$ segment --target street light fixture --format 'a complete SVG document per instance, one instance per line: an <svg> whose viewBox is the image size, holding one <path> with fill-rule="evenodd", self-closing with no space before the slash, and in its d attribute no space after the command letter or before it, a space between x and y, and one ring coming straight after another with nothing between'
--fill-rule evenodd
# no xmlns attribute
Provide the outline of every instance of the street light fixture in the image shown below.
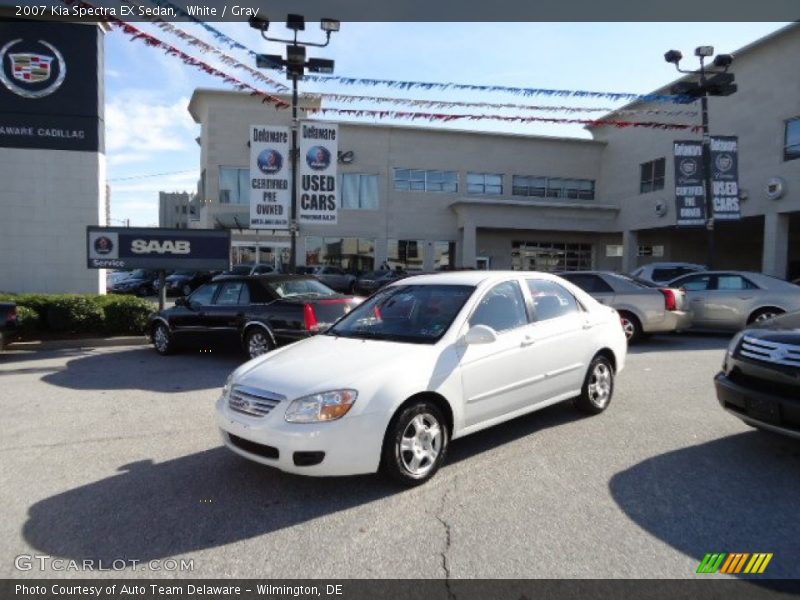
<svg viewBox="0 0 800 600"><path fill-rule="evenodd" d="M729 96L737 91L734 74L727 72L733 61L733 56L729 54L718 54L711 63L716 70L708 69L705 64L705 59L715 54L713 46L698 46L693 53L699 58L700 68L695 71L681 69L679 65L683 54L677 50L671 50L664 54L665 61L675 65L677 72L698 76L699 81L681 81L672 86L671 93L692 101L699 97L701 101L702 127L703 134L702 147L702 155L704 190L706 213L706 227L708 234L708 252L707 263L709 269L713 269L715 254L715 245L714 234L715 228L711 174L711 154L708 112L708 96Z"/></svg>
<svg viewBox="0 0 800 600"><path fill-rule="evenodd" d="M298 80L303 77L307 67L310 72L331 74L334 70L334 60L311 58L306 60L306 47L326 47L330 42L331 33L340 31L340 21L332 19L321 19L320 26L326 37L324 42L302 42L298 40L298 31L305 31L305 20L302 15L288 14L285 27L293 31L293 39L285 39L268 37L269 19L250 17L249 22L251 27L260 31L263 39L267 41L286 43L286 60L279 55L260 54L256 56L256 64L258 68L285 70L288 78L292 80L292 144L291 157L292 187L291 191L290 256L289 273L296 272L297 255L297 208L298 160L299 154L297 134L299 126L297 113L298 105Z"/></svg>

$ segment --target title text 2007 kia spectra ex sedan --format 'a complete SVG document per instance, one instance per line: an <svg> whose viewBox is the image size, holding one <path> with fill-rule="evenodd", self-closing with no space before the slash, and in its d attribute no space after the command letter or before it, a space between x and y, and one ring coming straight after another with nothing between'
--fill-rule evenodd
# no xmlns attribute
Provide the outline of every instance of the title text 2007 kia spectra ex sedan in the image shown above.
<svg viewBox="0 0 800 600"><path fill-rule="evenodd" d="M543 273L471 271L409 277L386 287L347 314L324 333L271 352L242 365L229 377L217 406L217 418L226 446L243 457L290 472L311 475L348 475L381 471L408 485L420 484L434 475L442 463L451 440L564 400L573 399L579 409L592 414L603 412L612 398L615 374L625 366L626 342L618 314L563 279Z"/></svg>

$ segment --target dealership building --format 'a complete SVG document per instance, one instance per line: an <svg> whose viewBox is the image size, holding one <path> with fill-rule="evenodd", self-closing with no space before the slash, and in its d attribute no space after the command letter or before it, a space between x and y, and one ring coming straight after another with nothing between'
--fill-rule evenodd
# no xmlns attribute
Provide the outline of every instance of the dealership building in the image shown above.
<svg viewBox="0 0 800 600"><path fill-rule="evenodd" d="M676 227L673 141L702 139L699 132L601 126L589 127L592 139L534 136L371 124L339 123L340 203L336 225L301 225L297 245L298 264L331 264L358 271L387 264L413 270L466 268L559 270L604 269L627 271L651 261L706 262L706 229ZM800 26L792 24L737 51L733 65L739 92L727 97L709 99L712 136L738 135L741 220L716 223L716 267L759 270L782 277L800 277L800 79L796 76L800 48ZM290 110L276 110L248 93L197 89L188 110L201 127L201 178L198 188L197 218L189 227L232 228L232 261L288 261L288 231L249 230L250 125L290 125ZM677 108L699 111L699 103L679 105L638 102L620 110ZM319 100L301 97L301 106L314 107ZM627 113L601 118L631 120ZM653 93L669 94L671 83ZM687 116L674 116L672 121L686 123ZM687 119L699 125L700 113Z"/></svg>

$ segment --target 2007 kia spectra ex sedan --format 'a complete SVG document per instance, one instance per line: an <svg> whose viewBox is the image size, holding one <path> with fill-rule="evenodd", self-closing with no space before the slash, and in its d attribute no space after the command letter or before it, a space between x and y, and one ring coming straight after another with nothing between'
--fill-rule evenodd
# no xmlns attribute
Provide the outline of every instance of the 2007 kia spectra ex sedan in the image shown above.
<svg viewBox="0 0 800 600"><path fill-rule="evenodd" d="M322 334L295 343L245 363L229 377L217 406L217 418L226 446L249 459L290 472L311 475L349 475L382 471L407 485L416 485L432 477L441 465L451 440L564 400L575 399L576 407L592 415L604 411L612 397L615 375L624 367L627 343L618 314L563 279L544 273L469 271L416 276L401 280L380 290Z"/></svg>

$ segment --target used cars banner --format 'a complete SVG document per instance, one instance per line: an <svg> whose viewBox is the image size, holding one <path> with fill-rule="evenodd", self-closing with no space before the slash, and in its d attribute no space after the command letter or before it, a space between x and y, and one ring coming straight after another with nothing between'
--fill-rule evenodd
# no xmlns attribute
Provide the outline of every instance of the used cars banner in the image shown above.
<svg viewBox="0 0 800 600"><path fill-rule="evenodd" d="M277 126L251 125L250 130L250 229L273 229L288 230L290 223L291 191L291 172L289 146L289 128Z"/></svg>
<svg viewBox="0 0 800 600"><path fill-rule="evenodd" d="M702 155L702 142L691 140L674 142L675 187L676 201L676 226L681 227L693 227L704 226L706 222L706 213L703 180Z"/></svg>
<svg viewBox="0 0 800 600"><path fill-rule="evenodd" d="M158 270L181 269L223 270L230 267L230 230L207 230L111 227L87 226L87 268L109 268L128 269L141 268Z"/></svg>
<svg viewBox="0 0 800 600"><path fill-rule="evenodd" d="M338 141L338 126L325 123L305 122L301 124L299 148L300 152L300 184L298 206L298 219L301 224L323 224L336 225L339 199L337 173Z"/></svg>
<svg viewBox="0 0 800 600"><path fill-rule="evenodd" d="M738 138L734 136L711 137L712 193L715 220L741 220L741 215L738 182Z"/></svg>

